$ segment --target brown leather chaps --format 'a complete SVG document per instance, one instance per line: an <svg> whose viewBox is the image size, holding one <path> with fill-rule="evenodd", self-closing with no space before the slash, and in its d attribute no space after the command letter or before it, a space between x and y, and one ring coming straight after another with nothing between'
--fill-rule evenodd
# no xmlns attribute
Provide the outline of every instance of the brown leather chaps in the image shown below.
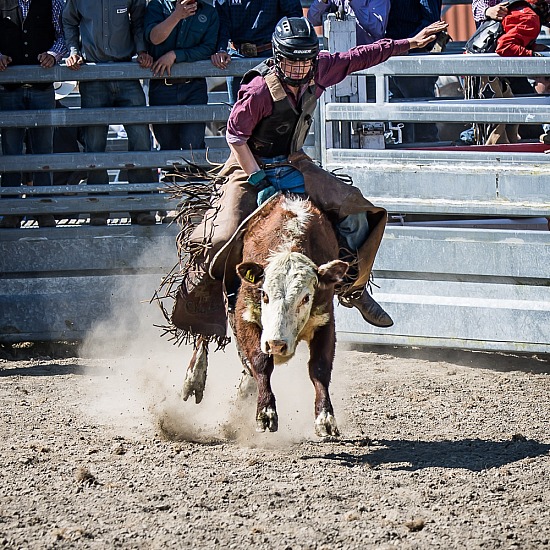
<svg viewBox="0 0 550 550"><path fill-rule="evenodd" d="M222 189L216 216L206 215L202 224L197 226L190 239L204 240L205 235L211 235L210 246L200 258L192 258L194 278L183 283L178 290L171 319L175 326L190 333L205 336L222 337L226 335L227 322L223 288L231 289L235 281L235 267L240 260L242 248L238 238L232 240L231 246L226 246L242 223L257 207L255 190L247 181L247 175L236 162L231 155L219 174L228 178ZM289 162L304 175L306 195L335 223L350 215L365 212L369 226L369 235L357 251L351 251L357 264L356 277L343 285L338 291L343 296L364 288L369 281L375 257L382 239L387 219L387 210L372 205L358 189L320 168L302 151L289 156Z"/></svg>

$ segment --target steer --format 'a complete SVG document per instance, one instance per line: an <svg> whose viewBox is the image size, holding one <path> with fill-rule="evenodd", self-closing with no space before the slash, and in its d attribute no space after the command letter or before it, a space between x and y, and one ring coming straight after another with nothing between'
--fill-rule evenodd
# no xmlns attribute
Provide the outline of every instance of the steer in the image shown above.
<svg viewBox="0 0 550 550"><path fill-rule="evenodd" d="M308 200L297 197L280 195L269 202L249 223L243 242L243 261L236 268L241 281L234 316L235 337L243 363L251 370L258 387L256 423L258 431L278 431L278 421L275 397L271 388L270 380L275 364L288 361L294 354L299 341L307 341L310 351L309 374L315 389L315 432L322 437L339 435L328 390L335 350L335 332L333 298L335 284L341 281L348 268L348 264L337 259L339 248L334 229L325 215Z"/></svg>

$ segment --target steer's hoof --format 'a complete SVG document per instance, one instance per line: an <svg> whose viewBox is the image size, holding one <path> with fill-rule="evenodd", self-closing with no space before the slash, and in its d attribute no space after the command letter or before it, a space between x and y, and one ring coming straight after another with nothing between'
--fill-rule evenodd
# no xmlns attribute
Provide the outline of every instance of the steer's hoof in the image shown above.
<svg viewBox="0 0 550 550"><path fill-rule="evenodd" d="M333 437L339 437L340 433L337 426L334 414L324 411L319 414L315 420L315 432L317 436L322 438Z"/></svg>
<svg viewBox="0 0 550 550"><path fill-rule="evenodd" d="M258 413L256 421L256 432L265 432L267 428L271 432L276 432L278 429L278 417L277 413L274 409L270 408L265 408L260 412Z"/></svg>
<svg viewBox="0 0 550 550"><path fill-rule="evenodd" d="M181 394L184 401L186 401L193 394L198 405L202 400L206 383L207 367L207 348L201 345L199 349L195 351L187 370Z"/></svg>

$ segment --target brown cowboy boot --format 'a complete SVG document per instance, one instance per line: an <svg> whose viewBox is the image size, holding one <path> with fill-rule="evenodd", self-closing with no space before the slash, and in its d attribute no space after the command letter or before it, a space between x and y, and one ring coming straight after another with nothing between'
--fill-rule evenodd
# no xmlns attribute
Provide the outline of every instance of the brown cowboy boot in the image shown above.
<svg viewBox="0 0 550 550"><path fill-rule="evenodd" d="M381 328L389 328L394 324L392 319L388 313L380 306L368 292L365 288L363 291L357 291L347 296L339 296L339 301L342 306L350 308L355 307L358 309L365 321L374 326Z"/></svg>

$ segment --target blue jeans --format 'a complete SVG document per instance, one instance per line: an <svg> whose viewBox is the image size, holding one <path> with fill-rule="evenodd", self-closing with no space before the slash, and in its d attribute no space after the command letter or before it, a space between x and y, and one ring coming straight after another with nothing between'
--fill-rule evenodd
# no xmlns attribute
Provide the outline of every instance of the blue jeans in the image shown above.
<svg viewBox="0 0 550 550"><path fill-rule="evenodd" d="M53 150L53 127L47 127L27 128L2 128L2 155L22 155L26 132L28 132L29 153L38 154L51 154ZM21 87L13 90L4 89L0 87L0 111L18 111L40 109L55 109L55 96L52 84L45 89L40 89L35 87L25 88ZM19 186L22 182L21 172L3 174L1 186L6 187ZM33 176L33 186L48 186L52 184L52 177L50 172L35 172Z"/></svg>
<svg viewBox="0 0 550 550"><path fill-rule="evenodd" d="M291 166L285 164L271 168L264 168L267 178L273 187L278 191L286 191L294 193L305 193L304 178L301 172ZM271 158L261 158L262 163L267 164L265 165L287 162L288 157L284 155Z"/></svg>
<svg viewBox="0 0 550 550"><path fill-rule="evenodd" d="M127 80L123 81L86 81L80 82L81 108L140 107L146 107L145 97L142 86L138 80ZM151 151L151 137L148 125L144 124L130 124L124 125L128 138L128 151ZM105 152L107 144L108 126L90 126L85 128L85 152ZM128 171L128 183L152 183L158 180L151 169L134 169ZM108 174L106 170L89 171L87 184L109 184Z"/></svg>
<svg viewBox="0 0 550 550"><path fill-rule="evenodd" d="M237 100L238 92L240 88L242 77L238 76L237 77L231 76L226 78L229 102L232 106ZM271 57L273 54L271 49L266 51L258 54L257 58L263 58L263 59ZM243 58L243 56L234 50L230 49L228 52L232 58Z"/></svg>
<svg viewBox="0 0 550 550"><path fill-rule="evenodd" d="M336 229L339 235L351 251L356 251L366 240L370 231L367 217L365 211L360 213L348 215L336 224ZM297 193L305 193L305 187L303 174L294 167L286 165L270 168L264 168L267 178L271 184L276 190ZM262 163L269 165L288 161L285 155L272 158L261 158Z"/></svg>
<svg viewBox="0 0 550 550"><path fill-rule="evenodd" d="M208 97L206 79L192 79L189 83L181 84L165 84L170 80L151 80L149 86L149 104L153 106L174 105L204 105L208 103ZM205 145L204 139L206 126L204 122L197 123L159 124L153 124L153 132L162 150L188 150L203 149Z"/></svg>

